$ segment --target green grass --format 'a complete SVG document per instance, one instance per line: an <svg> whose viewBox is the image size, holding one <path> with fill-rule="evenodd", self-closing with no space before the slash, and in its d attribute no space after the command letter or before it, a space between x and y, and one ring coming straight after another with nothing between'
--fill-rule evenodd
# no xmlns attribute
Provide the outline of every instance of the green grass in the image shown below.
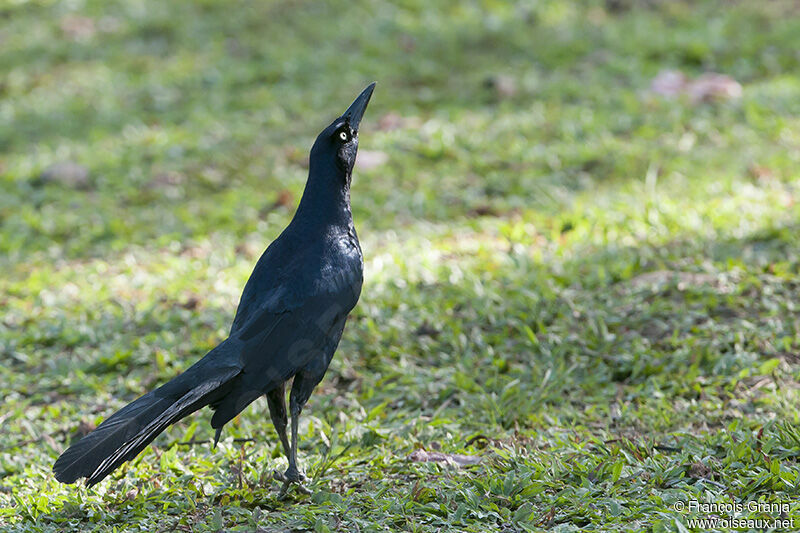
<svg viewBox="0 0 800 533"><path fill-rule="evenodd" d="M519 2L341 1L22 1L0 3L0 355L0 526L7 531L216 531L220 530L409 531L631 530L686 531L701 513L675 510L676 501L793 503L786 516L800 525L800 415L800 277L800 54L800 13L793 1L616 2ZM305 159L316 134L371 80L379 81L361 133L361 149L386 153L386 163L356 169L351 195L366 260L365 287L328 374L312 398L301 423L301 460L314 494L279 502L270 473L286 464L261 399L226 428L219 448L211 448L210 411L202 411L165 432L154 445L94 489L57 484L50 466L82 424L93 424L190 365L226 335L242 287L260 253L290 219L306 178ZM652 77L668 67L695 77L708 70L729 74L744 86L741 99L694 105L649 94ZM52 164L66 159L87 167L90 181L80 189L38 178ZM481 456L480 464L462 469L408 460L415 449ZM517 90L502 95L488 81L500 78ZM778 517L746 510L740 518Z"/></svg>

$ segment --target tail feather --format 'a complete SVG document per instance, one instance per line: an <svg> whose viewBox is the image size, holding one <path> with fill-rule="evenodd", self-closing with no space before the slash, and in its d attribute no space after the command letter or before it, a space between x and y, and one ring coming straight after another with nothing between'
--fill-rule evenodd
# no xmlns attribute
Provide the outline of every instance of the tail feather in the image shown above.
<svg viewBox="0 0 800 533"><path fill-rule="evenodd" d="M242 370L234 366L217 368L212 372L203 372L202 380L195 380L194 373L190 370L159 388L146 394L124 407L102 423L92 432L66 450L58 459L53 467L57 480L70 484L81 477L87 477L88 486L95 485L124 462L135 457L167 427L173 423L216 400L219 395L224 393L224 385L232 380Z"/></svg>

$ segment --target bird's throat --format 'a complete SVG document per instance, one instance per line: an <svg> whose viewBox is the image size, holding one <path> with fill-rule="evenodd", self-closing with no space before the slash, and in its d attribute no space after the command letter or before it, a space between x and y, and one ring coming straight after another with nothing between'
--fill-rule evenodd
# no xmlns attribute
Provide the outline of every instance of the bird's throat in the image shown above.
<svg viewBox="0 0 800 533"><path fill-rule="evenodd" d="M350 175L342 172L318 173L312 169L299 205L293 220L301 220L305 219L322 220L328 224L347 226L352 226L352 214L350 204Z"/></svg>

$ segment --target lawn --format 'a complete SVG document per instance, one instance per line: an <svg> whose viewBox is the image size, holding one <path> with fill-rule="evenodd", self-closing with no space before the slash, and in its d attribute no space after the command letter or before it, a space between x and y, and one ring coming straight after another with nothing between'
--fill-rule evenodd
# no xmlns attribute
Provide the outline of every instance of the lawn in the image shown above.
<svg viewBox="0 0 800 533"><path fill-rule="evenodd" d="M6 531L580 531L648 531L727 530L728 524L700 528L691 520L709 515L689 503L742 504L719 518L800 520L800 266L800 11L793 0L367 1L14 0L0 3L0 419L0 528ZM352 208L365 256L365 285L328 374L310 401L300 425L300 459L313 493L279 500L272 472L287 465L262 399L227 426L216 449L207 408L173 426L140 455L93 489L58 484L50 467L70 441L131 400L178 374L226 336L242 288L258 256L291 218L306 179L308 150L317 134L372 80L379 82L360 132L360 159L353 177ZM655 94L651 83L663 70L681 71L690 81L714 71L741 83L741 95L703 99ZM449 460L420 462L421 450ZM455 454L475 456L461 467Z"/></svg>

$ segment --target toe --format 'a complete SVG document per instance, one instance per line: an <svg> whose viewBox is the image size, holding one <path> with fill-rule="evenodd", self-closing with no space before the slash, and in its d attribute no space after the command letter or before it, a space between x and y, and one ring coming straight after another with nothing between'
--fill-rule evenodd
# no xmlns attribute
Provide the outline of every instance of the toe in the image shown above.
<svg viewBox="0 0 800 533"><path fill-rule="evenodd" d="M299 472L297 468L289 467L284 474L284 478L289 481L294 482L298 482L303 480L304 478L303 474Z"/></svg>

